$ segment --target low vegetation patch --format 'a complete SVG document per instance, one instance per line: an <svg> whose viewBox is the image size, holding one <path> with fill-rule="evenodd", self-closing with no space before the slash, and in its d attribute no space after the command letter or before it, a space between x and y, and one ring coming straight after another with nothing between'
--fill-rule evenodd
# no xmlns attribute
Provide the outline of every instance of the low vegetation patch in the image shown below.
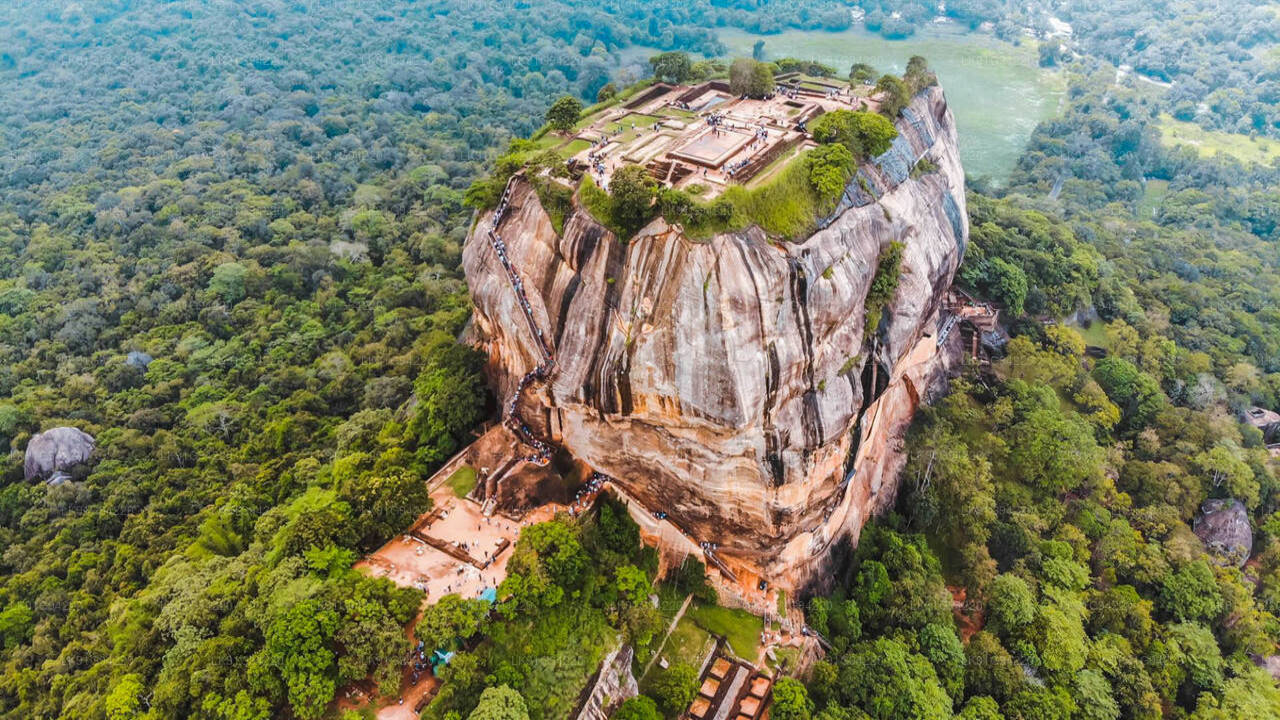
<svg viewBox="0 0 1280 720"><path fill-rule="evenodd" d="M877 263L877 268L865 301L865 335L871 335L878 329L884 308L896 291L900 279L903 244L895 241L891 243L881 251Z"/></svg>
<svg viewBox="0 0 1280 720"><path fill-rule="evenodd" d="M1202 157L1225 155L1246 163L1270 164L1280 158L1280 140L1264 137L1252 137L1242 134L1205 129L1193 122L1180 121L1167 114L1161 114L1158 126L1162 144L1169 146L1181 145L1191 147Z"/></svg>
<svg viewBox="0 0 1280 720"><path fill-rule="evenodd" d="M743 610L699 603L689 609L686 614L699 627L715 635L723 637L736 655L745 659L754 660L763 627L763 619Z"/></svg>
<svg viewBox="0 0 1280 720"><path fill-rule="evenodd" d="M463 465L450 475L446 482L449 486L456 497L461 498L465 497L473 490L477 483L477 474L475 469L467 465Z"/></svg>
<svg viewBox="0 0 1280 720"><path fill-rule="evenodd" d="M696 667L701 661L703 652L707 648L710 635L706 630L698 626L691 616L687 613L676 625L668 637L666 642L659 652L669 665L681 663L689 664ZM650 671L651 675L660 671L656 663Z"/></svg>

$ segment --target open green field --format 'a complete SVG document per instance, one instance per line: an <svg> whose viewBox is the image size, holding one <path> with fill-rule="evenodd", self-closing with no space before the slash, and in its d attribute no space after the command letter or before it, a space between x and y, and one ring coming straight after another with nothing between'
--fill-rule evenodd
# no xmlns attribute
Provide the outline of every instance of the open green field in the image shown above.
<svg viewBox="0 0 1280 720"><path fill-rule="evenodd" d="M692 619L697 626L711 633L725 637L729 645L735 654L744 659L754 660L760 641L760 635L764 626L761 618L743 610L726 608L721 606L696 604L687 611L684 619Z"/></svg>
<svg viewBox="0 0 1280 720"><path fill-rule="evenodd" d="M682 663L698 668L703 658L703 652L710 638L710 633L699 627L687 613L675 627L660 651L661 656L671 665ZM656 662L650 669L649 677L662 670Z"/></svg>
<svg viewBox="0 0 1280 720"><path fill-rule="evenodd" d="M801 152L801 146L797 146L780 155L754 177L746 183L747 187L752 189L760 187L767 184L772 178L798 154Z"/></svg>
<svg viewBox="0 0 1280 720"><path fill-rule="evenodd" d="M624 130L629 129L633 126L640 128L649 127L655 124L660 119L656 116L636 113L629 113L629 114L610 124L608 129L615 130L621 129Z"/></svg>
<svg viewBox="0 0 1280 720"><path fill-rule="evenodd" d="M820 61L836 68L843 75L854 62L868 62L880 72L902 73L910 56L918 54L927 58L945 89L958 126L961 157L967 173L1002 182L1009 174L1036 124L1055 115L1066 84L1061 72L1039 69L1034 45L1014 46L983 34L967 33L954 26L924 28L907 40L890 41L860 28L841 32L791 31L770 35L757 35L737 30L722 30L718 36L733 56L750 56L754 42L764 39L766 58L795 57Z"/></svg>
<svg viewBox="0 0 1280 720"><path fill-rule="evenodd" d="M462 498L469 494L475 486L477 482L477 474L475 469L467 465L463 465L451 475L446 481L456 497Z"/></svg>
<svg viewBox="0 0 1280 720"><path fill-rule="evenodd" d="M1142 219L1149 219L1153 218L1162 201L1168 193L1169 182L1166 180L1150 179L1145 182L1143 195L1139 203L1138 212L1138 217Z"/></svg>
<svg viewBox="0 0 1280 720"><path fill-rule="evenodd" d="M1180 121L1167 114L1161 114L1159 124L1162 144L1167 146L1186 145L1195 148L1201 156L1208 157L1221 153L1235 158L1245 163L1256 163L1268 165L1280 158L1280 141L1264 137L1253 138L1242 134L1205 130L1195 123Z"/></svg>
<svg viewBox="0 0 1280 720"><path fill-rule="evenodd" d="M685 120L691 120L697 118L697 113L671 106L666 106L657 111L661 116Z"/></svg>
<svg viewBox="0 0 1280 720"><path fill-rule="evenodd" d="M571 157L584 150L590 147L591 143L585 140L577 139L560 149L561 154L566 157Z"/></svg>
<svg viewBox="0 0 1280 720"><path fill-rule="evenodd" d="M1091 323L1087 326L1077 326L1075 328L1081 335L1087 345L1105 348L1108 346L1105 324L1099 320Z"/></svg>
<svg viewBox="0 0 1280 720"><path fill-rule="evenodd" d="M745 611L718 606L695 603L686 612L669 635L665 644L658 652L669 664L684 663L698 667L712 634L724 637L733 653L745 659L754 660L759 646L759 638L765 624L761 618ZM664 605L676 605L677 597L673 595ZM658 666L655 664L648 675L653 675Z"/></svg>
<svg viewBox="0 0 1280 720"><path fill-rule="evenodd" d="M800 661L801 653L799 648L791 647L782 647L775 650L776 661L772 660L767 661L767 664L771 669L794 672Z"/></svg>

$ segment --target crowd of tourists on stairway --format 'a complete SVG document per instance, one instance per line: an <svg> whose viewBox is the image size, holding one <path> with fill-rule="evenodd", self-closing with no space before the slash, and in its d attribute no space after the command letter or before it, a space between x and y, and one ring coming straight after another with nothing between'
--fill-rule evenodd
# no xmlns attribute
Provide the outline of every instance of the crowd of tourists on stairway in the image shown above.
<svg viewBox="0 0 1280 720"><path fill-rule="evenodd" d="M542 360L539 365L522 377L510 401L504 409L503 423L520 435L523 442L533 448L533 453L521 459L540 466L549 464L552 453L551 446L534 436L531 429L517 414L520 396L533 380L543 380L555 361L547 347L543 332L537 325L530 305L524 292L523 283L510 260L505 243L497 233L497 229L509 206L512 183L509 181L493 217L487 236L505 270L523 312L536 341Z"/></svg>

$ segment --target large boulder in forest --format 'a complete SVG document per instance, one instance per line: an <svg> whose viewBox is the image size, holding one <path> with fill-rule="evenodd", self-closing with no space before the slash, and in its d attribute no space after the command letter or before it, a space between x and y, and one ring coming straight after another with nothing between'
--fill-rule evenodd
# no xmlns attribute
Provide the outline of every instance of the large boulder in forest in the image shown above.
<svg viewBox="0 0 1280 720"><path fill-rule="evenodd" d="M1251 553L1253 532L1246 508L1240 501L1233 499L1213 499L1205 502L1201 508L1201 514L1194 520L1193 529L1195 533L1204 543L1209 552L1225 563L1230 563L1238 567L1243 566Z"/></svg>
<svg viewBox="0 0 1280 720"><path fill-rule="evenodd" d="M24 462L24 473L26 479L65 477L64 471L88 461L95 448L95 438L78 428L64 426L54 428L33 436L27 445Z"/></svg>

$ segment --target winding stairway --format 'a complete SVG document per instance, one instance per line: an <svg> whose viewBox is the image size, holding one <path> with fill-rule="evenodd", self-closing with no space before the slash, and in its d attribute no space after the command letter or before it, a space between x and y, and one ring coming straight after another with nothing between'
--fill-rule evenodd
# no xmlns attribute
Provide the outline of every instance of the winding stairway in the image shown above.
<svg viewBox="0 0 1280 720"><path fill-rule="evenodd" d="M535 368L521 378L513 395L505 407L503 413L503 423L519 436L534 452L521 458L540 467L549 464L553 449L549 444L534 436L531 429L518 414L518 407L521 394L536 380L540 381L546 379L554 367L555 360L547 345L543 331L538 327L531 308L523 289L523 284L507 256L505 244L498 233L498 229L509 207L515 175L507 183L487 233L487 238L504 268L508 280L516 296L542 360Z"/></svg>

